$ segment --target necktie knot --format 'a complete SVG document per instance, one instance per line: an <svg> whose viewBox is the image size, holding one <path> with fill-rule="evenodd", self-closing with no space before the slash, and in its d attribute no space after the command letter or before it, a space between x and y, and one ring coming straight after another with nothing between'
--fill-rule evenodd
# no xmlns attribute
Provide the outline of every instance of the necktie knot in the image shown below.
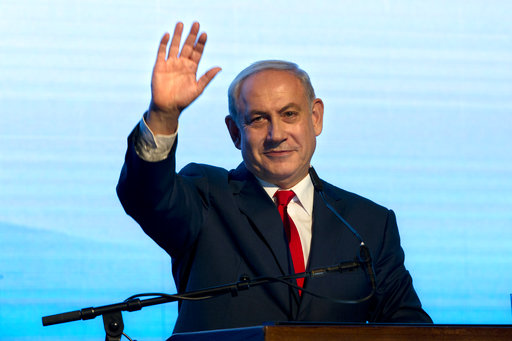
<svg viewBox="0 0 512 341"><path fill-rule="evenodd" d="M291 190L278 190L274 195L275 199L276 197L277 205L280 206L287 206L291 200L295 197L295 193Z"/></svg>

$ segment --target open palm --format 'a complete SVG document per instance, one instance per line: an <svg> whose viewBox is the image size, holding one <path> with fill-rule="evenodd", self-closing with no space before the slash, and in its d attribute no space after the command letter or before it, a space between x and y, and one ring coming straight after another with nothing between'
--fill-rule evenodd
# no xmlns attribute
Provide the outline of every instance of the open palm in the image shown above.
<svg viewBox="0 0 512 341"><path fill-rule="evenodd" d="M167 32L161 40L157 55L157 59L154 67L151 84L152 92L152 99L150 107L150 115L158 115L159 120L177 120L181 112L198 97L213 78L221 69L217 67L211 69L197 80L197 73L198 65L202 55L207 38L206 33L203 33L197 38L199 30L199 22L193 24L180 53L179 49L183 26L182 22L176 25L167 56L167 46L169 42L170 36Z"/></svg>

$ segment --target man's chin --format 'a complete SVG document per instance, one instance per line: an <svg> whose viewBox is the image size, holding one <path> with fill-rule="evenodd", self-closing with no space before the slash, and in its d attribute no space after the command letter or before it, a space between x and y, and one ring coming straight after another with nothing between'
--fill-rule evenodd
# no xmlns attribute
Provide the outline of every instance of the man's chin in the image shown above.
<svg viewBox="0 0 512 341"><path fill-rule="evenodd" d="M250 172L260 179L264 181L278 186L282 188L290 188L301 180L302 180L303 176L301 178L300 170L298 170L297 165L293 163L273 163L269 165L263 165L267 167L252 167L254 166L245 162L246 166Z"/></svg>

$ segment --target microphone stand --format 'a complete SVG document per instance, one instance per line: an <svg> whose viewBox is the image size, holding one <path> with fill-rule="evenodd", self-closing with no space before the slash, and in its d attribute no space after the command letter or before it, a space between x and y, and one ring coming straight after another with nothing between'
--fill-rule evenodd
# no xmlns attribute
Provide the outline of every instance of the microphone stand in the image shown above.
<svg viewBox="0 0 512 341"><path fill-rule="evenodd" d="M147 306L156 305L182 300L201 300L215 297L229 292L235 298L240 290L247 290L251 287L272 283L280 282L300 290L305 293L324 299L328 299L337 303L354 304L368 300L373 296L376 290L376 280L370 251L359 234L327 201L323 192L323 185L312 166L309 173L315 189L320 195L327 207L353 234L360 242L360 252L355 262L342 262L336 265L316 269L306 272L278 277L262 277L252 280L247 275L242 275L238 282L174 295L156 293L135 295L122 302L98 307L94 307L42 317L43 326L46 326L80 320L90 320L102 314L106 336L106 341L120 341L123 334L124 326L121 311L137 311ZM371 286L371 292L363 298L352 300L336 299L319 295L304 288L299 287L289 280L307 277L311 278L324 275L330 272L345 272L355 270L361 266L367 276ZM142 300L138 298L144 296L159 296Z"/></svg>
<svg viewBox="0 0 512 341"><path fill-rule="evenodd" d="M43 326L47 326L57 324L80 320L89 320L101 315L103 316L104 327L106 332L106 341L119 341L123 335L124 325L121 312L126 311L130 312L140 310L144 307L182 300L198 300L212 298L224 294L229 293L233 296L237 296L239 291L243 290L247 290L251 287L278 282L284 283L293 287L298 287L288 280L306 277L312 278L324 275L331 272L342 272L353 271L360 267L364 268L366 260L355 261L351 262L344 262L331 266L316 269L306 272L278 277L262 277L251 280L247 275L242 275L238 282L228 284L174 295L160 294L150 294L134 295L123 302L97 307L91 307L69 312L42 317ZM142 300L135 297L144 296L161 296ZM305 289L301 288L303 292L313 294ZM374 293L372 292L366 299Z"/></svg>

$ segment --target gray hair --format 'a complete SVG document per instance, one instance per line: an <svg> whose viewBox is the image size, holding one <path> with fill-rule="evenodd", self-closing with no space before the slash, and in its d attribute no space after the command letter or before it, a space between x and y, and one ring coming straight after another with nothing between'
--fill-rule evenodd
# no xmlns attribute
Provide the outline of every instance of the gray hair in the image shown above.
<svg viewBox="0 0 512 341"><path fill-rule="evenodd" d="M229 112L232 118L237 122L238 114L237 100L240 94L242 84L245 79L252 75L265 70L279 70L288 71L297 77L303 86L308 102L311 105L316 97L308 74L303 70L299 68L297 64L291 62L278 60L264 60L262 61L258 61L241 71L232 82L228 90L228 96Z"/></svg>

